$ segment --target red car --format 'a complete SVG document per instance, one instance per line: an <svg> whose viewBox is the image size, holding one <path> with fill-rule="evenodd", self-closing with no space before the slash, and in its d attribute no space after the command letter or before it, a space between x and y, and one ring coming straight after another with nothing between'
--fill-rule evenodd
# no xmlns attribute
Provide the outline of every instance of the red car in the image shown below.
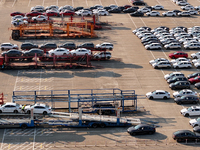
<svg viewBox="0 0 200 150"><path fill-rule="evenodd" d="M43 13L43 15L50 16L55 16L59 17L61 15L59 13L55 12L52 11L52 12Z"/></svg>
<svg viewBox="0 0 200 150"><path fill-rule="evenodd" d="M132 7L131 5L124 5L125 10L126 9Z"/></svg>
<svg viewBox="0 0 200 150"><path fill-rule="evenodd" d="M180 58L178 57L183 57L187 58L188 56L188 54L184 52L180 51L177 51L177 52L169 54L169 57L173 59Z"/></svg>
<svg viewBox="0 0 200 150"><path fill-rule="evenodd" d="M18 15L25 16L25 13L18 12L14 12L10 14L10 16L14 16Z"/></svg>
<svg viewBox="0 0 200 150"><path fill-rule="evenodd" d="M42 13L38 12L29 12L31 13L27 13L26 16L28 17L32 16L30 17L35 16L42 15Z"/></svg>
<svg viewBox="0 0 200 150"><path fill-rule="evenodd" d="M190 78L189 81L192 85L193 84L200 82L200 76L198 76L194 78Z"/></svg>
<svg viewBox="0 0 200 150"><path fill-rule="evenodd" d="M67 10L63 12L60 12L60 15L66 16L70 16L75 14L73 11Z"/></svg>

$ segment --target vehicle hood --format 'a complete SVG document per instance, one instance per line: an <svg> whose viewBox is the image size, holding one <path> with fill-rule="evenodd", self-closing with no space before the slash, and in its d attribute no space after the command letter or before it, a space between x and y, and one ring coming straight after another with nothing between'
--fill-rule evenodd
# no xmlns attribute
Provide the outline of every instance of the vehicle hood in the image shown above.
<svg viewBox="0 0 200 150"><path fill-rule="evenodd" d="M27 105L29 106L25 106L25 109L30 109L31 107L31 105Z"/></svg>
<svg viewBox="0 0 200 150"><path fill-rule="evenodd" d="M187 108L185 108L181 110L181 113L183 113L187 112Z"/></svg>
<svg viewBox="0 0 200 150"><path fill-rule="evenodd" d="M182 99L179 97L178 97L174 99L174 101L178 101Z"/></svg>
<svg viewBox="0 0 200 150"><path fill-rule="evenodd" d="M176 84L172 83L168 86L171 87L176 86L174 85Z"/></svg>
<svg viewBox="0 0 200 150"><path fill-rule="evenodd" d="M98 44L97 43L96 47L100 47L102 45Z"/></svg>
<svg viewBox="0 0 200 150"><path fill-rule="evenodd" d="M169 76L169 74L166 74L164 77L166 80Z"/></svg>
<svg viewBox="0 0 200 150"><path fill-rule="evenodd" d="M173 96L175 96L175 97L179 95L179 92L175 92L174 91Z"/></svg>
<svg viewBox="0 0 200 150"><path fill-rule="evenodd" d="M196 119L192 119L188 122L191 124L196 123L198 121Z"/></svg>
<svg viewBox="0 0 200 150"><path fill-rule="evenodd" d="M129 132L135 131L136 129L134 127L130 127L126 130Z"/></svg>
<svg viewBox="0 0 200 150"><path fill-rule="evenodd" d="M149 92L145 94L147 95L147 96L152 94L152 92Z"/></svg>
<svg viewBox="0 0 200 150"><path fill-rule="evenodd" d="M197 54L193 53L192 52L191 56L195 56Z"/></svg>
<svg viewBox="0 0 200 150"><path fill-rule="evenodd" d="M194 78L190 78L189 81L195 81L195 79Z"/></svg>

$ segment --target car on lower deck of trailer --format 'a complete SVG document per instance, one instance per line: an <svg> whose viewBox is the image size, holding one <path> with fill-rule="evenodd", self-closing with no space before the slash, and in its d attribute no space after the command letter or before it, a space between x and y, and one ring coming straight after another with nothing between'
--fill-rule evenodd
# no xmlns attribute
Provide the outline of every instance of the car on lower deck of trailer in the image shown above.
<svg viewBox="0 0 200 150"><path fill-rule="evenodd" d="M109 52L99 52L97 53L96 53L93 55L94 59L101 59L99 58L106 59L110 59L111 57L111 53Z"/></svg>

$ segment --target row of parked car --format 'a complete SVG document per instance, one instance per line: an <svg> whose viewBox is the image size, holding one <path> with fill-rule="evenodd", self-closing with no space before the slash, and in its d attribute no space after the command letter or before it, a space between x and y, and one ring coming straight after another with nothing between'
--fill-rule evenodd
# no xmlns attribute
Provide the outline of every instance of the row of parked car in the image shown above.
<svg viewBox="0 0 200 150"><path fill-rule="evenodd" d="M112 50L113 48L113 44L111 43L105 42L95 45L95 44L91 42L87 42L77 45L73 42L67 42L60 45L58 45L55 43L46 43L39 46L39 45L29 42L25 42L21 44L20 49L23 50L29 50L33 48L37 48L45 50L46 49L53 49L60 48L73 49L80 48L95 49L93 48L99 49L103 49ZM15 44L9 43L2 43L0 47L2 51L12 49L19 49L19 46Z"/></svg>
<svg viewBox="0 0 200 150"><path fill-rule="evenodd" d="M141 39L141 43L145 46L146 49L162 49L163 46L166 49L181 49L182 47L186 49L199 49L200 47L200 26L196 26L189 28L188 28L181 26L176 27L171 29L171 31L168 27L162 26L161 26L154 29L148 28L150 27L141 27L134 30L132 32ZM183 46L181 45L182 43L183 45Z"/></svg>

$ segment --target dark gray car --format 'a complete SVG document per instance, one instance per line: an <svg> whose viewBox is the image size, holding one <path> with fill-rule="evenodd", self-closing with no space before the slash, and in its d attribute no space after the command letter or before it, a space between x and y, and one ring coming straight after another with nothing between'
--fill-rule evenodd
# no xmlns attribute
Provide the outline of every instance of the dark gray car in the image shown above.
<svg viewBox="0 0 200 150"><path fill-rule="evenodd" d="M186 81L178 81L174 83L172 83L168 86L173 90L178 89L190 89L190 82Z"/></svg>
<svg viewBox="0 0 200 150"><path fill-rule="evenodd" d="M199 103L199 98L197 96L191 95L184 95L186 96L179 97L174 99L174 103L175 102L178 104L184 104L182 103L189 104L195 104Z"/></svg>

